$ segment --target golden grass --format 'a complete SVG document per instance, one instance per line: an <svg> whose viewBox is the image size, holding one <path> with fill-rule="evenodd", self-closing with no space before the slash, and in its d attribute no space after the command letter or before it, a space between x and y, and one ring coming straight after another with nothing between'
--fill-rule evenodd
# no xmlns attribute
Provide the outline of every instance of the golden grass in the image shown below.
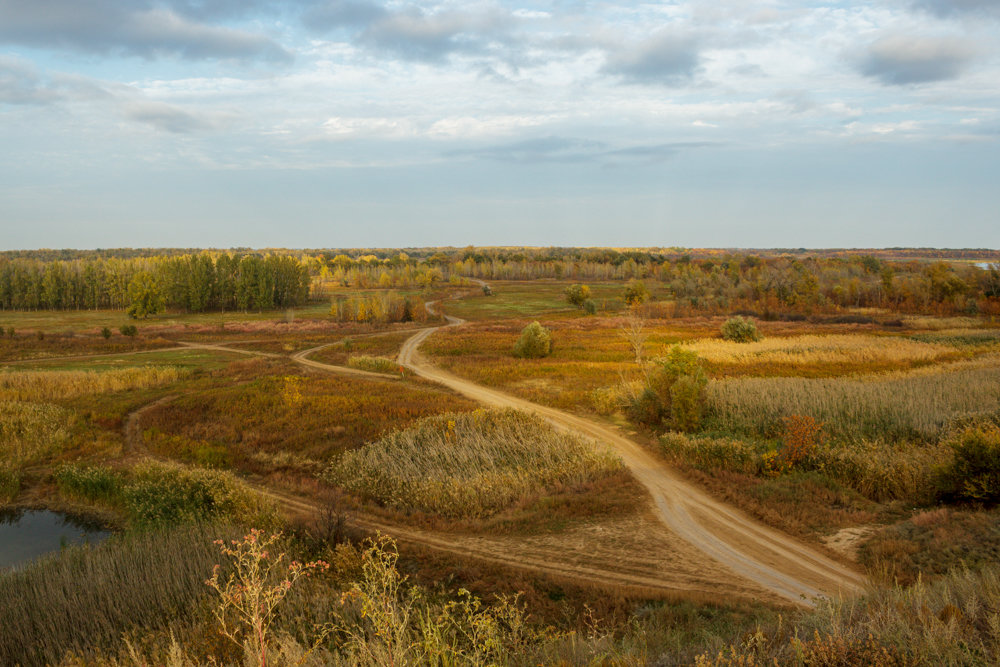
<svg viewBox="0 0 1000 667"><path fill-rule="evenodd" d="M40 459L68 440L73 419L72 413L56 405L0 400L0 467L15 470Z"/></svg>
<svg viewBox="0 0 1000 667"><path fill-rule="evenodd" d="M684 344L685 348L690 349L709 362L731 364L752 364L767 363L812 365L817 364L848 364L932 362L954 353L954 349L948 345L914 341L906 338L891 336L856 335L835 334L831 335L807 335L764 339L756 342L738 343L717 339L702 339Z"/></svg>
<svg viewBox="0 0 1000 667"><path fill-rule="evenodd" d="M794 415L809 415L823 422L828 433L838 439L857 442L867 440L927 440L935 438L951 419L964 414L1000 410L1000 368L982 359L901 373L848 378L737 378L710 382L706 391L711 417L708 428L756 437L776 437L780 432L782 418Z"/></svg>
<svg viewBox="0 0 1000 667"><path fill-rule="evenodd" d="M87 395L118 392L155 387L172 383L184 376L183 371L173 367L143 366L97 372L91 371L19 371L0 373L0 399L20 401L48 401Z"/></svg>
<svg viewBox="0 0 1000 667"><path fill-rule="evenodd" d="M524 497L550 490L574 487L622 471L623 465L617 457L591 443L555 430L540 418L513 410L477 410L470 413L451 413L422 420L409 429L391 433L359 450L347 453L329 469L328 478L351 491L397 508L411 508L452 517L480 518L491 515Z"/></svg>

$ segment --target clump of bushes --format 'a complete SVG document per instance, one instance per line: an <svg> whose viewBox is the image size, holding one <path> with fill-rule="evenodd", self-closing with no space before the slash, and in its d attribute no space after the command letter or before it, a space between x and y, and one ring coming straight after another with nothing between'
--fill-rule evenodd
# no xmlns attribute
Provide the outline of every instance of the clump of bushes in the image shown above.
<svg viewBox="0 0 1000 667"><path fill-rule="evenodd" d="M950 464L942 468L939 480L940 495L946 500L982 503L992 505L1000 502L1000 428L992 425L977 426L969 427L956 433L945 441L953 451L954 457Z"/></svg>
<svg viewBox="0 0 1000 667"><path fill-rule="evenodd" d="M736 316L727 320L721 327L721 331L722 337L726 340L739 343L755 342L761 340L762 336L753 320L749 319L745 319L741 316Z"/></svg>
<svg viewBox="0 0 1000 667"><path fill-rule="evenodd" d="M127 473L100 466L65 465L56 471L55 480L61 492L68 496L103 504L122 510L132 525L144 527L198 522L225 518L236 521L272 522L275 516L275 508L230 473L216 470L194 469L172 464L151 463L139 466Z"/></svg>
<svg viewBox="0 0 1000 667"><path fill-rule="evenodd" d="M706 388L708 380L700 360L696 353L675 345L665 357L653 361L654 369L649 373L646 386L633 401L627 412L633 421L651 426L658 426L664 422L677 431L693 431L699 428L704 410Z"/></svg>
<svg viewBox="0 0 1000 667"><path fill-rule="evenodd" d="M628 282L625 287L623 293L623 299L627 307L636 307L642 305L649 298L649 293L643 282L633 279Z"/></svg>
<svg viewBox="0 0 1000 667"><path fill-rule="evenodd" d="M552 343L551 332L535 321L525 327L522 331L520 336L513 349L514 356L520 358L542 358L548 356L552 350Z"/></svg>

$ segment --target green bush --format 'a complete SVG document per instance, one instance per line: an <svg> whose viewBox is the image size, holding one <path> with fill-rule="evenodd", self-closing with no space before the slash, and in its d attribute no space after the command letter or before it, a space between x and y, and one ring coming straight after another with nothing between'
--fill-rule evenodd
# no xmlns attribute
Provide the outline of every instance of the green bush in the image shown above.
<svg viewBox="0 0 1000 667"><path fill-rule="evenodd" d="M20 490L21 477L19 471L0 466L0 504L12 501L18 494Z"/></svg>
<svg viewBox="0 0 1000 667"><path fill-rule="evenodd" d="M118 472L110 468L96 466L88 467L76 465L65 465L56 470L54 477L60 492L71 497L94 502L103 502L109 504L115 504L120 500L124 482L122 475Z"/></svg>
<svg viewBox="0 0 1000 667"><path fill-rule="evenodd" d="M551 332L536 321L525 327L513 349L514 356L521 358L540 358L548 356L551 352L552 348Z"/></svg>
<svg viewBox="0 0 1000 667"><path fill-rule="evenodd" d="M588 286L580 284L575 284L566 288L564 293L567 302L580 309L583 305L590 297L591 292Z"/></svg>
<svg viewBox="0 0 1000 667"><path fill-rule="evenodd" d="M661 402L655 391L647 387L632 401L627 410L627 415L631 421L648 426L657 426L661 424L663 419L664 410Z"/></svg>
<svg viewBox="0 0 1000 667"><path fill-rule="evenodd" d="M759 341L763 338L758 330L756 325L752 320L744 318L740 316L736 316L727 320L721 327L721 332L723 339L740 343Z"/></svg>
<svg viewBox="0 0 1000 667"><path fill-rule="evenodd" d="M953 462L941 470L939 487L943 499L979 502L990 504L1000 503L1000 429L993 427L972 428L962 430L949 441L954 453Z"/></svg>
<svg viewBox="0 0 1000 667"><path fill-rule="evenodd" d="M133 338L138 334L138 328L134 325L122 325L119 330L122 335Z"/></svg>
<svg viewBox="0 0 1000 667"><path fill-rule="evenodd" d="M674 346L666 357L655 360L656 366L649 376L647 384L648 391L652 392L659 404L661 419L670 418L672 428L683 431L696 430L700 425L704 410L707 379L700 360L695 352ZM646 409L645 413L651 416L652 412Z"/></svg>
<svg viewBox="0 0 1000 667"><path fill-rule="evenodd" d="M592 299L586 299L583 303L581 307L584 312L588 315L592 315L596 314L597 310L597 306L596 302Z"/></svg>
<svg viewBox="0 0 1000 667"><path fill-rule="evenodd" d="M623 300L628 307L638 306L645 302L649 297L649 293L643 282L633 279L627 283L623 292Z"/></svg>
<svg viewBox="0 0 1000 667"><path fill-rule="evenodd" d="M112 335L112 330L108 327L106 326L101 329L101 334L104 339L110 339Z"/></svg>

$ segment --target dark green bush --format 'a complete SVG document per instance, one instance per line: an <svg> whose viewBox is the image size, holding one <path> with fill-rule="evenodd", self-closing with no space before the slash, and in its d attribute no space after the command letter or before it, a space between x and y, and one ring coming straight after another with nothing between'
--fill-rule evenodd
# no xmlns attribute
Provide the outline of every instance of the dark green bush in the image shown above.
<svg viewBox="0 0 1000 667"><path fill-rule="evenodd" d="M949 442L954 452L954 458L951 464L943 468L939 480L939 489L942 499L993 504L1000 502L1000 428L985 426L968 428L954 435Z"/></svg>
<svg viewBox="0 0 1000 667"><path fill-rule="evenodd" d="M763 337L758 330L756 325L751 319L745 319L741 316L737 316L727 320L721 327L721 332L723 339L740 343L758 341Z"/></svg>

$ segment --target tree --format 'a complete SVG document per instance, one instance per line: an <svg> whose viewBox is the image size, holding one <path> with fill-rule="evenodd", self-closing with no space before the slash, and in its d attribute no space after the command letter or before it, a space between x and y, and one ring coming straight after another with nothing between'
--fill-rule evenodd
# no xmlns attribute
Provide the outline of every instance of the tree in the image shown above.
<svg viewBox="0 0 1000 667"><path fill-rule="evenodd" d="M102 328L101 333L102 337L106 340L111 338L112 334L112 332L110 328L106 326Z"/></svg>
<svg viewBox="0 0 1000 667"><path fill-rule="evenodd" d="M643 356L644 344L648 336L644 330L646 320L633 311L626 319L620 330L620 334L626 341L634 356L635 363L641 366Z"/></svg>
<svg viewBox="0 0 1000 667"><path fill-rule="evenodd" d="M669 416L671 426L677 430L688 431L696 430L700 425L705 399L707 380L701 361L696 353L676 345L671 348L667 356L658 360L656 367L649 376L647 388L654 393L659 400L660 412L665 420Z"/></svg>
<svg viewBox="0 0 1000 667"><path fill-rule="evenodd" d="M515 357L524 358L540 358L548 356L551 352L552 348L551 332L542 326L536 320L523 329L520 337L514 346L513 352Z"/></svg>
<svg viewBox="0 0 1000 667"><path fill-rule="evenodd" d="M591 291L587 285L575 284L566 288L564 293L567 302L576 307L581 308L586 300L590 299Z"/></svg>
<svg viewBox="0 0 1000 667"><path fill-rule="evenodd" d="M129 304L125 312L133 319L144 319L163 310L164 306L163 297L156 279L149 273L144 271L136 274L129 283L128 292Z"/></svg>
<svg viewBox="0 0 1000 667"><path fill-rule="evenodd" d="M121 334L128 337L133 339L137 336L138 330L135 325L127 324L129 325L122 325L119 330Z"/></svg>
<svg viewBox="0 0 1000 667"><path fill-rule="evenodd" d="M623 294L623 299L627 307L635 307L640 305L648 299L649 294L643 282L633 279L626 284Z"/></svg>

